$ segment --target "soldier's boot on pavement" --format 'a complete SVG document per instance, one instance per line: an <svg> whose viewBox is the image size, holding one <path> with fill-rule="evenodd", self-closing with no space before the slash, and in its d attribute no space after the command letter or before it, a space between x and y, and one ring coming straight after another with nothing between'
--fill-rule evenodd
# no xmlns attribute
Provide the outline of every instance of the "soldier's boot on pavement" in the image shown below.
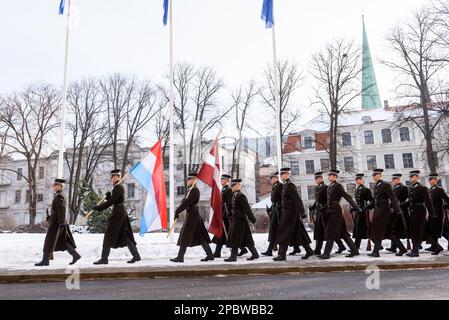
<svg viewBox="0 0 449 320"><path fill-rule="evenodd" d="M180 246L179 249L178 254L176 258L175 258L169 260L176 263L183 263L184 261L184 256L186 252L187 248L186 246Z"/></svg>
<svg viewBox="0 0 449 320"><path fill-rule="evenodd" d="M396 255L397 256L402 256L407 253L407 249L406 248L400 240L399 238L395 237L393 237L392 240L392 247L394 246L398 248L399 250L398 254L397 252Z"/></svg>
<svg viewBox="0 0 449 320"><path fill-rule="evenodd" d="M342 240L337 240L336 243L337 244L339 249L336 252L336 254L340 254L344 252L345 250L346 252L346 248L343 243Z"/></svg>
<svg viewBox="0 0 449 320"><path fill-rule="evenodd" d="M411 251L410 252L406 254L406 256L411 257L419 257L419 252L420 244L414 243L413 242L413 247Z"/></svg>
<svg viewBox="0 0 449 320"><path fill-rule="evenodd" d="M374 241L374 247L373 251L369 254L367 255L374 258L378 258L380 257L380 253L379 253L382 247L381 242L381 241L376 240L378 241Z"/></svg>
<svg viewBox="0 0 449 320"><path fill-rule="evenodd" d="M436 240L431 237L429 237L428 240L431 244L431 247L433 247L432 255L439 255L440 252L444 251L444 248L439 244L437 240Z"/></svg>
<svg viewBox="0 0 449 320"><path fill-rule="evenodd" d="M219 243L218 245L217 243L214 254L214 258L221 258L221 252L223 245L224 244Z"/></svg>
<svg viewBox="0 0 449 320"><path fill-rule="evenodd" d="M322 245L323 247L323 240L318 240L317 239L315 248L314 253L314 255L321 255Z"/></svg>
<svg viewBox="0 0 449 320"><path fill-rule="evenodd" d="M331 258L331 252L333 248L334 243L335 242L331 240L327 240L326 243L325 247L324 252L323 254L318 256L318 258L323 260L327 260Z"/></svg>
<svg viewBox="0 0 449 320"><path fill-rule="evenodd" d="M270 242L266 251L262 253L261 254L265 256L271 256L273 255L272 251L273 252L274 243L272 242Z"/></svg>
<svg viewBox="0 0 449 320"><path fill-rule="evenodd" d="M310 258L310 257L314 255L314 250L309 246L311 245L307 244L303 246L306 251L306 254L300 259L305 260L306 260Z"/></svg>
<svg viewBox="0 0 449 320"><path fill-rule="evenodd" d="M81 255L76 251L74 247L67 243L66 245L68 253L71 255L72 255L72 261L68 264L70 265L74 265L80 258L81 260Z"/></svg>
<svg viewBox="0 0 449 320"><path fill-rule="evenodd" d="M239 248L232 248L231 251L231 256L223 261L227 262L235 262L237 261L238 249Z"/></svg>
<svg viewBox="0 0 449 320"><path fill-rule="evenodd" d="M397 249L397 246L394 240L391 240L390 248L387 248L386 250L393 253L396 253Z"/></svg>
<svg viewBox="0 0 449 320"><path fill-rule="evenodd" d="M141 261L141 258L138 252L136 245L132 241L128 240L127 242L127 246L129 250L132 255L132 259L126 262L130 264L134 264L136 262Z"/></svg>
<svg viewBox="0 0 449 320"><path fill-rule="evenodd" d="M212 261L214 260L214 255L210 247L209 243L205 242L203 242L202 245L202 247L206 254L206 257L200 260L203 262Z"/></svg>
<svg viewBox="0 0 449 320"><path fill-rule="evenodd" d="M250 261L254 260L259 259L259 255L256 248L253 245L252 247L248 247L248 248L251 253L252 254L250 258L246 259L249 261Z"/></svg>
<svg viewBox="0 0 449 320"><path fill-rule="evenodd" d="M284 245L280 245L279 247L278 256L274 258L273 257L273 261L286 261L286 255L288 247Z"/></svg>
<svg viewBox="0 0 449 320"><path fill-rule="evenodd" d="M348 247L350 248L350 253L347 255L346 256L347 258L351 258L359 255L359 250L356 245L351 238L349 234L345 234L343 239Z"/></svg>
<svg viewBox="0 0 449 320"><path fill-rule="evenodd" d="M104 265L108 264L108 257L110 253L110 247L104 246L102 250L101 259L93 263L95 265Z"/></svg>
<svg viewBox="0 0 449 320"><path fill-rule="evenodd" d="M246 247L243 247L238 255L239 257L244 255L248 253L248 251Z"/></svg>
<svg viewBox="0 0 449 320"><path fill-rule="evenodd" d="M34 265L40 267L43 266L49 266L49 255L44 253L43 256L42 260L38 263L37 263Z"/></svg>
<svg viewBox="0 0 449 320"><path fill-rule="evenodd" d="M293 246L293 251L288 254L291 256L293 256L297 254L301 253L301 250L299 246Z"/></svg>

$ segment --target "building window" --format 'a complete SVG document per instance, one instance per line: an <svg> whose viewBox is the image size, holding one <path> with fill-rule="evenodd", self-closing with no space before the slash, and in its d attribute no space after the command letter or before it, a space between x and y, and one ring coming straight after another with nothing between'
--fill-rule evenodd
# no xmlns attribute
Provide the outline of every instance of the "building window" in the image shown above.
<svg viewBox="0 0 449 320"><path fill-rule="evenodd" d="M347 193L348 193L353 196L354 196L356 188L356 184L352 183L348 183L347 185L346 183L346 189Z"/></svg>
<svg viewBox="0 0 449 320"><path fill-rule="evenodd" d="M385 165L385 169L395 169L395 165L394 156L393 154L386 154L388 155L384 155Z"/></svg>
<svg viewBox="0 0 449 320"><path fill-rule="evenodd" d="M316 187L314 186L307 186L308 200L315 200L315 193Z"/></svg>
<svg viewBox="0 0 449 320"><path fill-rule="evenodd" d="M354 164L353 157L345 157L344 159L344 163L345 171L348 172L354 172Z"/></svg>
<svg viewBox="0 0 449 320"><path fill-rule="evenodd" d="M1 191L0 194L0 208L7 208L7 192L5 191Z"/></svg>
<svg viewBox="0 0 449 320"><path fill-rule="evenodd" d="M44 179L44 174L45 170L44 167L40 166L42 167L39 167L38 178L40 179Z"/></svg>
<svg viewBox="0 0 449 320"><path fill-rule="evenodd" d="M405 181L405 185L408 187L412 186L411 185L411 181Z"/></svg>
<svg viewBox="0 0 449 320"><path fill-rule="evenodd" d="M412 153L405 153L402 155L403 161L404 170L405 169L410 169L414 167L413 162L413 157Z"/></svg>
<svg viewBox="0 0 449 320"><path fill-rule="evenodd" d="M376 156L368 156L366 157L367 163L367 170L371 171L372 170L373 170L377 168L377 165Z"/></svg>
<svg viewBox="0 0 449 320"><path fill-rule="evenodd" d="M39 202L43 202L43 194L38 194L37 197L37 201Z"/></svg>
<svg viewBox="0 0 449 320"><path fill-rule="evenodd" d="M22 170L22 168L18 168L17 171L17 181L22 181L23 168Z"/></svg>
<svg viewBox="0 0 449 320"><path fill-rule="evenodd" d="M299 161L291 161L290 166L291 164L291 174L294 175L298 175L300 174L300 170Z"/></svg>
<svg viewBox="0 0 449 320"><path fill-rule="evenodd" d="M167 170L169 169L169 165L170 163L169 158L168 156L164 156L163 161L163 170Z"/></svg>
<svg viewBox="0 0 449 320"><path fill-rule="evenodd" d="M134 183L131 183L127 184L127 197L130 198L134 198L135 196L135 185Z"/></svg>
<svg viewBox="0 0 449 320"><path fill-rule="evenodd" d="M313 141L312 137L308 136L309 137L304 137L304 149L313 149Z"/></svg>
<svg viewBox="0 0 449 320"><path fill-rule="evenodd" d="M330 160L328 159L320 159L321 170L324 172L328 172L330 168Z"/></svg>
<svg viewBox="0 0 449 320"><path fill-rule="evenodd" d="M265 145L266 156L268 157L271 156L271 146L270 142L267 142Z"/></svg>
<svg viewBox="0 0 449 320"><path fill-rule="evenodd" d="M185 195L185 187L183 186L178 186L177 189L177 195L180 196L181 196Z"/></svg>
<svg viewBox="0 0 449 320"><path fill-rule="evenodd" d="M165 187L166 195L169 195L170 193L170 186L169 181L165 180Z"/></svg>
<svg viewBox="0 0 449 320"><path fill-rule="evenodd" d="M389 129L382 129L381 131L382 139L382 143L391 143L392 141L391 130Z"/></svg>
<svg viewBox="0 0 449 320"><path fill-rule="evenodd" d="M374 144L374 135L372 130L368 130L364 132L364 136L365 144Z"/></svg>
<svg viewBox="0 0 449 320"><path fill-rule="evenodd" d="M366 116L362 117L362 120L364 124L370 124L371 122L371 117L369 116Z"/></svg>
<svg viewBox="0 0 449 320"><path fill-rule="evenodd" d="M307 160L305 161L306 169L306 174L313 174L315 173L314 160Z"/></svg>
<svg viewBox="0 0 449 320"><path fill-rule="evenodd" d="M410 141L410 132L408 127L401 127L399 130L401 143L402 142Z"/></svg>
<svg viewBox="0 0 449 320"><path fill-rule="evenodd" d="M21 202L21 190L16 190L15 193L15 202L16 204Z"/></svg>
<svg viewBox="0 0 449 320"><path fill-rule="evenodd" d="M351 146L352 144L352 140L351 133L347 132L346 132L342 134L342 145L345 146Z"/></svg>

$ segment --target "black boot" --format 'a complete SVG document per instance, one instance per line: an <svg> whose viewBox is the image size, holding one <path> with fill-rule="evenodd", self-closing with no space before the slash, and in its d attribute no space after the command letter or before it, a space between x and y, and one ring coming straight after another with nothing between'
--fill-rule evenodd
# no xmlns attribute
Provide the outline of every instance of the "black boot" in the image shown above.
<svg viewBox="0 0 449 320"><path fill-rule="evenodd" d="M279 247L278 256L274 258L273 257L273 261L286 261L286 254L288 247L284 245L280 245Z"/></svg>
<svg viewBox="0 0 449 320"><path fill-rule="evenodd" d="M346 256L347 258L351 258L359 255L359 250L348 234L346 234L343 239L344 239L345 242L350 249L350 253L347 255Z"/></svg>
<svg viewBox="0 0 449 320"><path fill-rule="evenodd" d="M135 246L134 242L128 241L128 242L127 246L129 250L132 255L132 259L128 261L126 263L133 264L136 262L141 261L141 258L139 254L136 245Z"/></svg>
<svg viewBox="0 0 449 320"><path fill-rule="evenodd" d="M274 243L272 242L270 242L268 247L266 251L266 252L261 253L262 255L267 256L271 256L273 255L272 250L273 252Z"/></svg>
<svg viewBox="0 0 449 320"><path fill-rule="evenodd" d="M237 261L238 249L239 248L232 248L231 251L231 256L223 261L227 262L235 262Z"/></svg>
<svg viewBox="0 0 449 320"><path fill-rule="evenodd" d="M396 244L392 239L391 242L390 248L387 248L386 250L393 253L396 253L397 249L397 245Z"/></svg>
<svg viewBox="0 0 449 320"><path fill-rule="evenodd" d="M218 245L217 243L214 254L214 258L221 258L221 252L223 245L224 244L219 243Z"/></svg>
<svg viewBox="0 0 449 320"><path fill-rule="evenodd" d="M406 256L411 257L419 257L419 246L414 244L413 243L413 248L410 252L406 254Z"/></svg>
<svg viewBox="0 0 449 320"><path fill-rule="evenodd" d="M306 260L310 258L310 257L314 255L314 252L308 244L303 246L306 251L306 254L300 259L305 260Z"/></svg>
<svg viewBox="0 0 449 320"><path fill-rule="evenodd" d="M396 255L397 256L402 256L407 253L407 249L406 248L400 240L400 239L395 237L395 238L392 239L392 243L394 240L394 245L393 243L392 247L394 246L398 248L399 250L398 254L397 252Z"/></svg>
<svg viewBox="0 0 449 320"><path fill-rule="evenodd" d="M203 241L202 246L203 249L206 253L206 257L200 260L203 262L212 261L214 260L214 254L213 254L209 244L210 243L204 242Z"/></svg>
<svg viewBox="0 0 449 320"><path fill-rule="evenodd" d="M297 254L301 253L301 250L299 246L293 246L293 251L288 254L291 256L293 256Z"/></svg>
<svg viewBox="0 0 449 320"><path fill-rule="evenodd" d="M315 248L314 253L314 255L321 255L322 245L323 247L323 240L318 240L317 239Z"/></svg>
<svg viewBox="0 0 449 320"><path fill-rule="evenodd" d="M186 246L180 246L178 253L178 256L175 258L169 260L176 263L183 263L184 261L184 256L186 252L187 248Z"/></svg>
<svg viewBox="0 0 449 320"><path fill-rule="evenodd" d="M38 263L37 263L34 265L39 267L42 266L49 266L49 261L48 254L44 254L42 260Z"/></svg>
<svg viewBox="0 0 449 320"><path fill-rule="evenodd" d="M250 258L246 259L249 261L255 260L259 258L259 255L255 247L253 245L252 247L248 247L248 248L251 253L252 254Z"/></svg>
<svg viewBox="0 0 449 320"><path fill-rule="evenodd" d="M331 240L327 240L326 242L325 249L323 254L318 256L318 258L323 260L327 260L331 258L331 254L330 256L334 243L335 242Z"/></svg>
<svg viewBox="0 0 449 320"><path fill-rule="evenodd" d="M110 248L104 246L102 250L101 259L93 263L95 265L104 265L108 264L108 257L110 253Z"/></svg>
<svg viewBox="0 0 449 320"><path fill-rule="evenodd" d="M248 253L248 249L247 251L246 247L243 247L238 255L239 257L244 255Z"/></svg>
<svg viewBox="0 0 449 320"><path fill-rule="evenodd" d="M74 265L81 257L77 251L76 251L74 247L73 248L70 244L66 244L67 249L68 253L72 255L72 262L69 263L69 265Z"/></svg>
<svg viewBox="0 0 449 320"><path fill-rule="evenodd" d="M355 241L355 245L358 250L360 250L361 243L362 239L360 238L356 238Z"/></svg>
<svg viewBox="0 0 449 320"><path fill-rule="evenodd" d="M382 247L381 245L381 241L374 241L374 250L369 254L367 255L374 258L379 258L380 256L379 251L380 251Z"/></svg>
<svg viewBox="0 0 449 320"><path fill-rule="evenodd" d="M337 240L336 242L337 244L339 249L338 250L337 252L336 250L336 254L340 254L344 252L345 250L346 252L346 248L341 240Z"/></svg>

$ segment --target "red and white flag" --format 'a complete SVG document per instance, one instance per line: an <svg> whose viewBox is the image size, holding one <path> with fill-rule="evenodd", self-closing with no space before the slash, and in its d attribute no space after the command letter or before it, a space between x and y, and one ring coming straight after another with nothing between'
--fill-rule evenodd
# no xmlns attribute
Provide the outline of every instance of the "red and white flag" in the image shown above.
<svg viewBox="0 0 449 320"><path fill-rule="evenodd" d="M210 221L209 232L216 236L218 238L222 238L223 227L221 199L221 186L220 182L221 178L220 174L219 153L219 149L218 140L215 140L214 144L203 163L199 172L198 173L197 178L207 185L212 188L211 199L211 217Z"/></svg>

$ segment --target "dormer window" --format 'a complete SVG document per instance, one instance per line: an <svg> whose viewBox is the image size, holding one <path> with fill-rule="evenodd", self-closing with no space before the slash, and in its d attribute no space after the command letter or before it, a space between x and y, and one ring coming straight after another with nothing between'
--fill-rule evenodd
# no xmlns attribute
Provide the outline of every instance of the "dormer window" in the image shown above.
<svg viewBox="0 0 449 320"><path fill-rule="evenodd" d="M362 118L362 122L365 124L369 124L373 121L371 121L371 117L369 116L365 116L363 117Z"/></svg>
<svg viewBox="0 0 449 320"><path fill-rule="evenodd" d="M304 137L304 149L313 149L313 138L311 136L308 136Z"/></svg>

